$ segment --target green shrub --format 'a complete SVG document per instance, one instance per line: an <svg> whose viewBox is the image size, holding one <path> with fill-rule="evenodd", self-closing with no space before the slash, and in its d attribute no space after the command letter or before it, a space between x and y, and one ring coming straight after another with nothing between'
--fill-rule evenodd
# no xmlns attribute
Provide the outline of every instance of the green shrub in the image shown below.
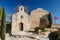
<svg viewBox="0 0 60 40"><path fill-rule="evenodd" d="M38 31L40 28L41 31L45 31L45 27L43 25L39 25L41 26L35 28L35 31Z"/></svg>
<svg viewBox="0 0 60 40"><path fill-rule="evenodd" d="M45 26L41 25L40 25L39 29L43 31L45 31Z"/></svg>
<svg viewBox="0 0 60 40"><path fill-rule="evenodd" d="M60 40L60 30L57 31L57 32L59 36L58 35L58 40Z"/></svg>
<svg viewBox="0 0 60 40"><path fill-rule="evenodd" d="M49 39L50 40L58 40L58 33L56 32L52 32L48 35Z"/></svg>

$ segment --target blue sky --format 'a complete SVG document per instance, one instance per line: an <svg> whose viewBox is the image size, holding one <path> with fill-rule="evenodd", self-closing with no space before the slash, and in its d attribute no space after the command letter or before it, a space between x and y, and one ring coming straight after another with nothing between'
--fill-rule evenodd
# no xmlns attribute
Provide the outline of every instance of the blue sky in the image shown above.
<svg viewBox="0 0 60 40"><path fill-rule="evenodd" d="M8 15L13 13L16 9L15 8L19 5L27 6L28 8L28 10L29 12L33 10L38 8L42 8L52 13L53 22L54 24L54 17L57 16L58 18L58 20L56 21L59 25L60 23L60 0L0 0L0 6L3 6L1 7L6 8L6 14L7 20L9 20L8 17ZM14 9L15 9L15 10L14 11Z"/></svg>

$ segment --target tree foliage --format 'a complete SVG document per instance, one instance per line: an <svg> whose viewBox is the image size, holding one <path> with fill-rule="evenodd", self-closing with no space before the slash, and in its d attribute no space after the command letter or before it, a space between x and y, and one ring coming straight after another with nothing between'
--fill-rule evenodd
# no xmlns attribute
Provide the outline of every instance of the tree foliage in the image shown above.
<svg viewBox="0 0 60 40"><path fill-rule="evenodd" d="M35 28L35 31L42 30L40 31L45 31L45 26L41 25L40 26Z"/></svg>
<svg viewBox="0 0 60 40"><path fill-rule="evenodd" d="M40 22L39 27L35 28L36 31L40 30L39 29L43 31L45 31L45 28L49 25L49 21L47 15L45 15L40 18Z"/></svg>
<svg viewBox="0 0 60 40"><path fill-rule="evenodd" d="M51 32L48 37L49 37L49 40L58 40L58 33L56 32Z"/></svg>
<svg viewBox="0 0 60 40"><path fill-rule="evenodd" d="M5 40L5 36L6 30L6 11L4 7L2 13L2 18L1 29L1 39L4 40Z"/></svg>
<svg viewBox="0 0 60 40"><path fill-rule="evenodd" d="M2 7L0 7L0 21L2 17Z"/></svg>
<svg viewBox="0 0 60 40"><path fill-rule="evenodd" d="M0 36L1 34L1 24L2 12L2 7L0 7Z"/></svg>
<svg viewBox="0 0 60 40"><path fill-rule="evenodd" d="M57 32L59 36L58 35L58 40L60 40L60 30L57 31Z"/></svg>
<svg viewBox="0 0 60 40"><path fill-rule="evenodd" d="M39 29L43 31L45 31L45 26L44 25L40 25Z"/></svg>
<svg viewBox="0 0 60 40"><path fill-rule="evenodd" d="M50 24L49 23L47 16L46 15L41 18L40 19L40 25L43 25L44 27L48 27L46 26Z"/></svg>

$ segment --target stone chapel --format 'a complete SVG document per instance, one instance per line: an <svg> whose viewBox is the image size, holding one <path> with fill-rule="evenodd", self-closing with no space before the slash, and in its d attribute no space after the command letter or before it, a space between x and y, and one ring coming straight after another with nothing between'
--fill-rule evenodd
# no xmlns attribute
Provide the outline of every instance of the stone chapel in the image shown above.
<svg viewBox="0 0 60 40"><path fill-rule="evenodd" d="M40 22L40 18L45 15L49 14L49 12L41 8L37 8L37 9L30 12L30 15L28 11L27 13L25 9L27 9L23 6L19 6L19 11L13 14L12 15L11 21L12 23L11 27L12 25L11 32L13 35L16 31L18 33L20 31L28 31L32 30L33 32L34 28L35 28L39 26Z"/></svg>

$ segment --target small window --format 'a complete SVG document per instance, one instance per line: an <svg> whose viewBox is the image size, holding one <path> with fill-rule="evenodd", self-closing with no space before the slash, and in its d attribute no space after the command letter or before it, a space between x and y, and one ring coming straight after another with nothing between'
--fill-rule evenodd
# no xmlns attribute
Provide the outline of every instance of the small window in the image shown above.
<svg viewBox="0 0 60 40"><path fill-rule="evenodd" d="M21 17L22 18L23 18L22 14Z"/></svg>

